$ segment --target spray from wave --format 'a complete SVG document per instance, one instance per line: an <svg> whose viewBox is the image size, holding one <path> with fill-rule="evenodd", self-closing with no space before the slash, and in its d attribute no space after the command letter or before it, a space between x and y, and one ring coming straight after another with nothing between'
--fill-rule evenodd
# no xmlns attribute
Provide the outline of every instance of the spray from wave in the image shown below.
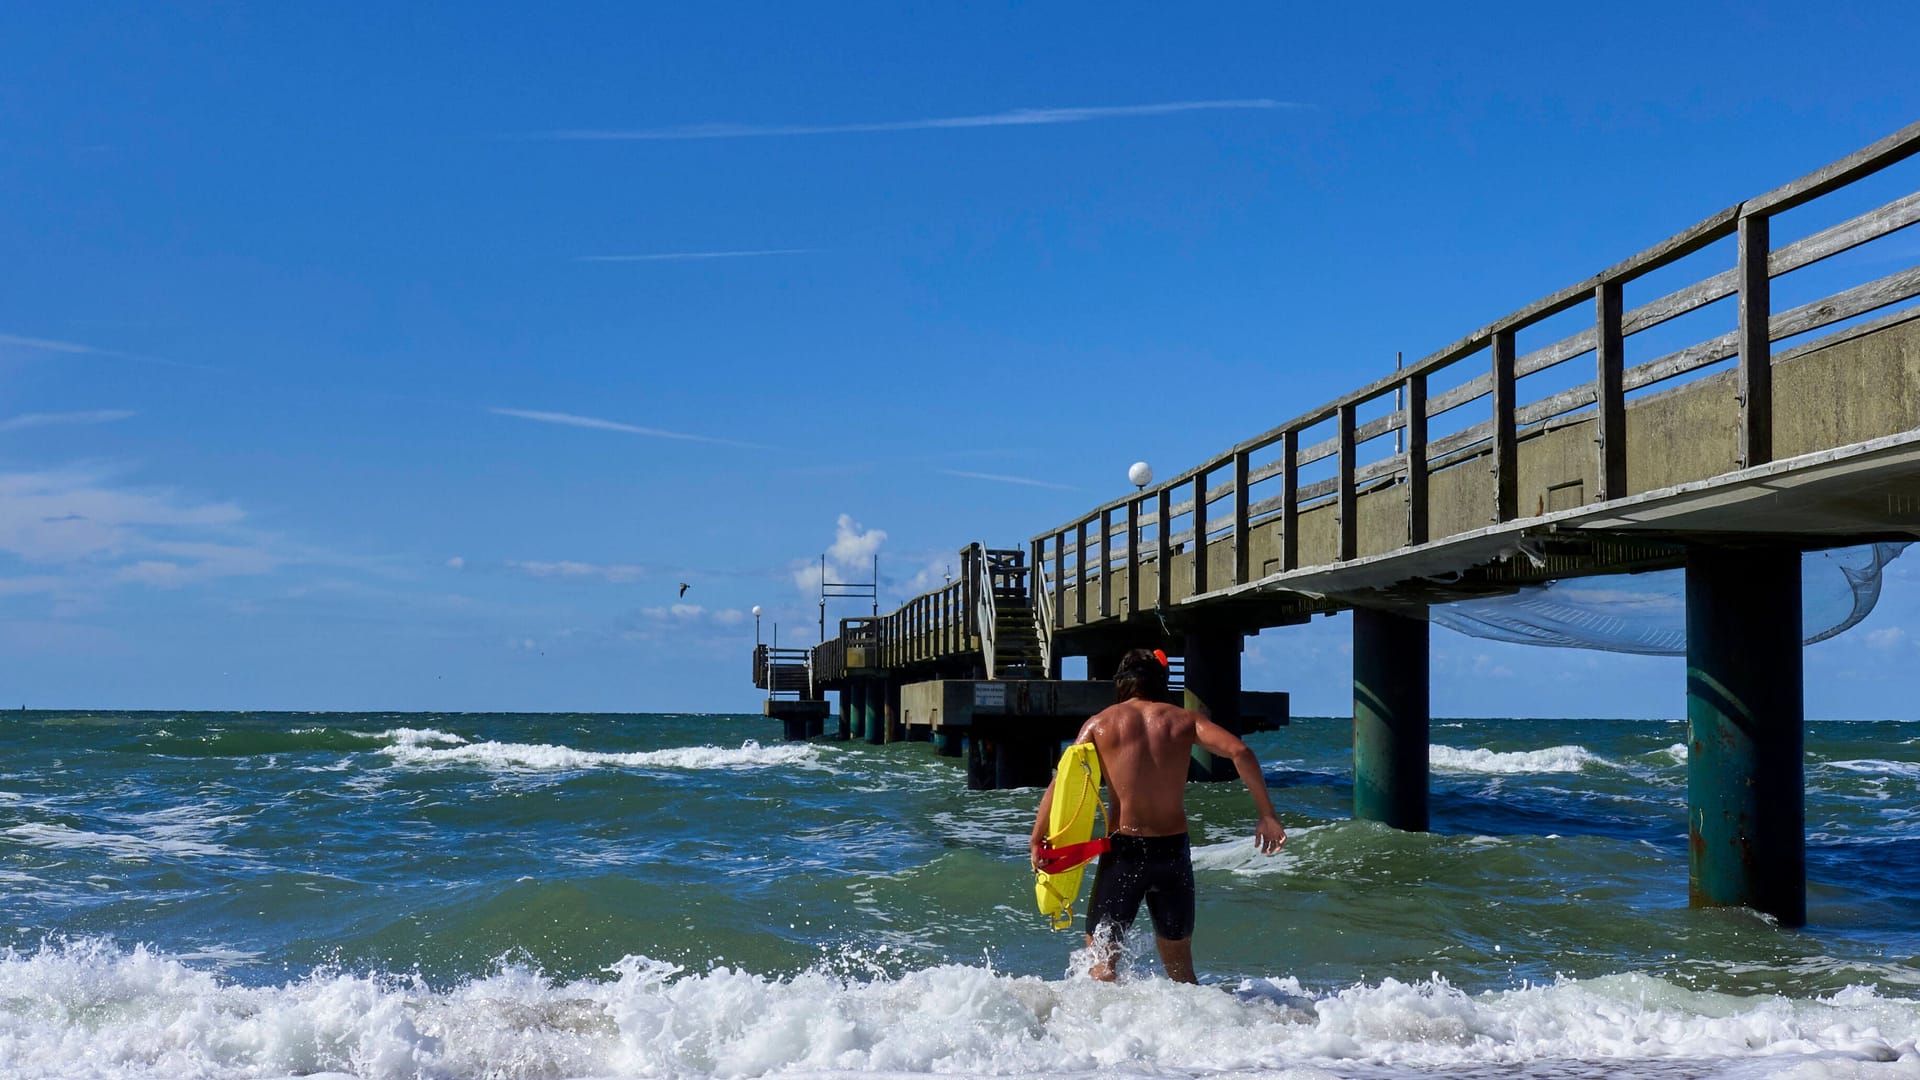
<svg viewBox="0 0 1920 1080"><path fill-rule="evenodd" d="M794 1072L871 1072L1029 1076L1071 1074L1158 1076L1224 1071L1276 1076L1304 1066L1370 1065L1376 1075L1559 1060L1617 1062L1621 1076L1662 1061L1718 1059L1717 1076L1758 1059L1787 1070L1821 1062L1846 1065L1846 1075L1914 1075L1920 1004L1854 988L1819 1000L1732 996L1689 990L1649 976L1626 975L1468 995L1438 976L1411 984L1391 979L1315 994L1288 977L1197 988L1145 977L1114 984L1006 976L987 966L941 965L894 976L850 977L827 963L784 979L721 966L699 974L636 955L608 968L606 978L557 983L526 967L502 964L494 974L439 991L415 976L320 971L280 986L244 987L170 957L90 939L0 955L0 1072L17 1077L231 1077L344 1073L359 1077L755 1077Z"/></svg>

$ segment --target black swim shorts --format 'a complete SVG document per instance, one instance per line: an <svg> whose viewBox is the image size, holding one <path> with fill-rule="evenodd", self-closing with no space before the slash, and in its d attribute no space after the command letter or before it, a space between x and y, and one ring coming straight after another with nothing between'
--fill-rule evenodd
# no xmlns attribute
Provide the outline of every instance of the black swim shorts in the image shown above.
<svg viewBox="0 0 1920 1080"><path fill-rule="evenodd" d="M1114 923L1123 934L1132 925L1144 898L1157 935L1166 940L1183 940L1191 936L1195 919L1195 896L1188 835L1150 837L1112 835L1110 851L1100 856L1086 915L1086 933L1093 934L1102 923Z"/></svg>

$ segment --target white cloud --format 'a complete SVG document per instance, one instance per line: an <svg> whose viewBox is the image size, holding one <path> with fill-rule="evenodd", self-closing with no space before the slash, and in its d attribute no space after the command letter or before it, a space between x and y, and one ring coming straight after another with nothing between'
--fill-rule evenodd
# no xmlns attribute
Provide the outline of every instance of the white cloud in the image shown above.
<svg viewBox="0 0 1920 1080"><path fill-rule="evenodd" d="M0 333L0 350L9 349L79 356L101 357L203 371L213 370L205 366L71 342Z"/></svg>
<svg viewBox="0 0 1920 1080"><path fill-rule="evenodd" d="M747 617L747 613L737 609L728 608L715 611L712 616L712 621L719 625L730 626L742 623Z"/></svg>
<svg viewBox="0 0 1920 1080"><path fill-rule="evenodd" d="M835 539L825 552L825 580L835 582L864 582L872 580L874 568L873 559L887 538L885 530L866 529L844 512L837 517ZM800 591L817 595L821 587L823 569L819 560L808 560L793 567L793 578Z"/></svg>
<svg viewBox="0 0 1920 1080"><path fill-rule="evenodd" d="M447 559L444 565L448 568L456 570L464 569L465 561L463 557L459 556L454 556Z"/></svg>
<svg viewBox="0 0 1920 1080"><path fill-rule="evenodd" d="M1884 651L1897 649L1906 641L1908 636L1905 630L1897 626L1890 626L1870 631L1865 638L1865 643L1871 648Z"/></svg>
<svg viewBox="0 0 1920 1080"><path fill-rule="evenodd" d="M615 584L633 583L648 575L644 566L624 564L603 565L572 561L509 561L504 564L509 568L536 578L575 578L596 577Z"/></svg>
<svg viewBox="0 0 1920 1080"><path fill-rule="evenodd" d="M0 433L39 427L69 425L89 425L109 423L133 417L136 413L129 410L93 410L59 413L32 413L22 414L0 421Z"/></svg>
<svg viewBox="0 0 1920 1080"><path fill-rule="evenodd" d="M752 449L768 449L760 445L728 439L677 432L635 425L599 418L556 412L495 407L487 410L493 414L558 425L610 431L664 439L696 442Z"/></svg>
<svg viewBox="0 0 1920 1080"><path fill-rule="evenodd" d="M687 619L698 618L704 614L706 610L703 606L676 603L668 609L673 617Z"/></svg>
<svg viewBox="0 0 1920 1080"><path fill-rule="evenodd" d="M582 262L613 263L689 261L793 255L811 253L812 249L764 249L760 250L735 250L598 255L580 256L573 261Z"/></svg>
<svg viewBox="0 0 1920 1080"><path fill-rule="evenodd" d="M1226 110L1272 110L1305 107L1298 104L1264 98L1168 102L1137 105L1049 108L1022 108L990 114L909 120L828 124L752 125L717 123L678 127L626 130L568 130L549 133L549 138L572 141L664 141L874 133L1051 125L1113 119L1161 116L1187 112Z"/></svg>
<svg viewBox="0 0 1920 1080"><path fill-rule="evenodd" d="M0 475L0 551L38 562L69 562L92 558L121 556L159 546L144 530L215 529L237 525L245 516L238 506L228 502L194 503L167 489L136 491L108 487L105 474L74 469Z"/></svg>
<svg viewBox="0 0 1920 1080"><path fill-rule="evenodd" d="M1066 491L1078 490L1071 486L1048 481L1008 475L948 469L941 470L941 472L948 476Z"/></svg>

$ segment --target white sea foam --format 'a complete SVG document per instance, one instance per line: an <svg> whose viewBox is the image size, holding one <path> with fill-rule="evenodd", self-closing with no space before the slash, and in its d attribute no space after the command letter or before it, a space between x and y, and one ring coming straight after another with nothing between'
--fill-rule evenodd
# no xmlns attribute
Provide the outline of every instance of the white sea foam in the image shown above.
<svg viewBox="0 0 1920 1080"><path fill-rule="evenodd" d="M1165 1077L1225 1071L1267 1078L1341 1075L1362 1064L1374 1075L1604 1060L1625 1076L1688 1058L1688 1075L1875 1078L1916 1075L1920 1003L1853 989L1819 1000L1729 996L1684 989L1651 977L1626 975L1468 996L1439 978L1419 983L1384 982L1315 994L1284 977L1224 987L1188 987L1153 978L1111 984L1006 976L985 967L945 965L887 978L850 979L818 969L780 980L724 967L697 975L633 956L601 978L561 984L519 967L439 991L412 977L326 973L278 986L244 986L148 951L86 941L0 957L0 1073L10 1077L239 1077L328 1073L367 1077L742 1077L837 1074Z"/></svg>
<svg viewBox="0 0 1920 1080"><path fill-rule="evenodd" d="M234 857L236 852L222 845L204 840L190 827L176 826L156 827L139 834L106 833L77 829L63 824L31 822L11 827L0 834L27 845L56 850L90 850L102 852L116 860L141 862L157 857L185 858L208 857Z"/></svg>
<svg viewBox="0 0 1920 1080"><path fill-rule="evenodd" d="M1525 751L1498 752L1482 748L1461 749L1434 743L1429 750L1430 767L1440 771L1491 774L1573 773L1592 767L1610 767L1613 763L1579 745L1564 745Z"/></svg>
<svg viewBox="0 0 1920 1080"><path fill-rule="evenodd" d="M432 745L424 741L400 740L382 751L403 766L428 768L461 767L503 772L539 772L570 771L599 768L665 768L691 770L750 769L781 767L825 769L819 749L809 744L789 743L766 747L750 739L736 749L699 746L622 753L589 751L559 745L488 742Z"/></svg>
<svg viewBox="0 0 1920 1080"><path fill-rule="evenodd" d="M1920 762L1874 759L1837 760L1824 763L1824 767L1851 772L1888 777L1895 776L1913 779L1920 779Z"/></svg>

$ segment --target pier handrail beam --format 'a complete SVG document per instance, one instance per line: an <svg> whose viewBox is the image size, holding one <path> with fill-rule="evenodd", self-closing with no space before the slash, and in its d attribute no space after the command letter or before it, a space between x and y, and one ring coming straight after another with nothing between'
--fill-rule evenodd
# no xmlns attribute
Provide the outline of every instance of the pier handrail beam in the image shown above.
<svg viewBox="0 0 1920 1080"><path fill-rule="evenodd" d="M1768 243L1769 219L1920 153L1920 123L1915 123L1831 165L1718 213L1611 267L1534 302L1376 381L1294 417L1194 467L1032 537L1036 587L1077 588L1073 624L1087 624L1089 586L1097 581L1098 618L1109 615L1114 570L1126 567L1132 609L1168 606L1169 558L1179 552L1192 559L1194 598L1255 580L1246 542L1252 526L1281 518L1279 571L1300 570L1295 524L1300 511L1334 500L1341 505L1337 558L1352 559L1356 495L1382 486L1407 484L1407 545L1445 540L1429 534L1424 478L1429 471L1491 452L1496 473L1495 522L1524 517L1513 503L1515 441L1554 422L1598 415L1598 500L1625 496L1625 395L1736 358L1740 391L1740 468L1771 461L1771 363L1799 351L1770 356L1771 344L1920 296L1920 266L1914 266L1784 312L1770 311L1769 281L1920 222L1920 191L1774 250ZM1739 324L1733 331L1632 366L1623 364L1623 339L1730 297L1737 297ZM1729 237L1736 240L1736 266L1626 311L1620 303L1621 287ZM1590 353L1596 362L1594 379L1522 406L1515 398L1516 381ZM1515 334L1585 304L1593 304L1596 325L1523 355L1514 355ZM1428 420L1489 397L1494 400L1491 418L1429 443L1425 434ZM1427 395L1430 377L1478 354L1489 360L1489 369L1442 393ZM1234 537L1231 581L1208 581L1208 541ZM1355 448L1398 431L1399 452L1361 467ZM1160 561L1158 600L1138 594L1138 563ZM1337 457L1336 476L1301 485L1299 468ZM1358 423L1359 407L1397 396L1389 414ZM1046 597L1048 634L1067 625L1065 607ZM1301 434L1332 420L1335 436L1300 447ZM1278 476L1278 494L1256 501L1250 489ZM1250 457L1283 443L1279 459L1253 468ZM1231 498L1232 514L1209 521L1209 505ZM1157 531L1153 551L1138 549L1147 527ZM1889 324L1912 316L1904 309L1882 319ZM1169 526L1184 516L1192 523L1176 534ZM1125 543L1118 562L1111 550L1115 536ZM1211 485L1208 478L1224 471L1231 479ZM1050 546L1053 573L1044 573Z"/></svg>
<svg viewBox="0 0 1920 1080"><path fill-rule="evenodd" d="M975 608L978 630L986 677L991 680L996 677L995 651L997 614L995 600L996 591L992 570L983 544L977 542L970 547L969 569L973 579L976 598Z"/></svg>

